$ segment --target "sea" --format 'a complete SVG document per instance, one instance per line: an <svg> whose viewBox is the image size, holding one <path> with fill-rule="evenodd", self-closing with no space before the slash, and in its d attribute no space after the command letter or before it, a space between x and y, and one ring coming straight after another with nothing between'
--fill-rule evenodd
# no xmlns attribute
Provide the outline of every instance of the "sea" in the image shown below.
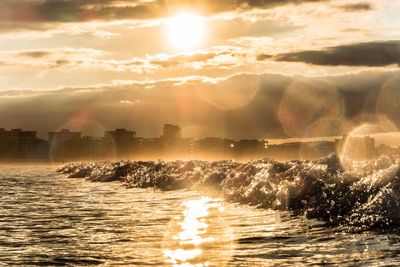
<svg viewBox="0 0 400 267"><path fill-rule="evenodd" d="M49 165L22 165L0 165L0 266L186 266L345 266L400 266L400 235L397 227L386 229L362 229L341 225L327 224L319 218L309 218L303 214L295 214L292 210L276 209L233 200L218 194L192 188L177 188L173 190L162 190L156 187L139 188L123 185L121 181L95 182L85 179L74 179L55 171L61 166Z"/></svg>

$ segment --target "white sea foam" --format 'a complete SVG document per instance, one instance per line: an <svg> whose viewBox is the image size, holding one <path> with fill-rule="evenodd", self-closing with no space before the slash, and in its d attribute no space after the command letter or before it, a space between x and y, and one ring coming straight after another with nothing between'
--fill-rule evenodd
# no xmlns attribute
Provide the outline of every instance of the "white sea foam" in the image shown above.
<svg viewBox="0 0 400 267"><path fill-rule="evenodd" d="M85 178L97 182L120 181L129 187L147 188L152 187L164 190L172 190L186 188L217 191L224 195L227 200L253 205L258 207L292 211L296 214L325 221L331 225L343 224L366 228L396 227L400 225L400 160L395 157L384 156L375 161L361 162L354 162L350 167L342 168L338 157L334 154L316 161L293 161L283 163L267 159L252 161L245 163L239 163L231 161L210 161L134 162L129 161L115 162L89 163L74 163L66 165L58 170L72 178Z"/></svg>

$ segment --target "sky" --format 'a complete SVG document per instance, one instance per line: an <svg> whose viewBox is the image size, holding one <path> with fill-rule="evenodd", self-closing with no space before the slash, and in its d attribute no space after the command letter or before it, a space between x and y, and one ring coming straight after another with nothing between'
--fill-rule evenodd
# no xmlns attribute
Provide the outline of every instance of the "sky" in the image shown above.
<svg viewBox="0 0 400 267"><path fill-rule="evenodd" d="M0 128L20 128L39 131L40 136L46 136L47 131L68 128L81 131L85 134L101 136L103 131L115 128L126 128L137 131L138 136L150 137L159 136L164 123L180 124L186 137L201 138L207 136L217 136L233 138L290 138L320 136L335 136L365 129L365 124L372 125L371 131L396 131L400 125L400 15L400 0L158 0L0 0Z"/></svg>

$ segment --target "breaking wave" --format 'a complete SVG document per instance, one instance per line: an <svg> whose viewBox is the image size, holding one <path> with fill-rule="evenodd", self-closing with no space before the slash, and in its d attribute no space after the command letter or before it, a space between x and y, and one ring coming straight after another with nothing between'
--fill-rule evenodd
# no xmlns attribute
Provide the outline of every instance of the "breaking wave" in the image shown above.
<svg viewBox="0 0 400 267"><path fill-rule="evenodd" d="M351 167L346 169L342 168L339 157L332 154L317 161L292 161L283 163L267 159L251 161L246 163L240 163L232 161L189 161L157 162L131 161L92 163L72 163L60 168L58 172L67 174L72 178L85 178L89 180L99 182L120 181L129 187L147 188L151 187L163 190L173 190L187 188L216 191L224 195L227 200L251 205L263 208L268 208L280 210L291 210L296 215L304 215L308 218L314 218L324 221L329 225L349 225L365 229L400 227L400 160L396 157L383 156L374 161L353 163Z"/></svg>

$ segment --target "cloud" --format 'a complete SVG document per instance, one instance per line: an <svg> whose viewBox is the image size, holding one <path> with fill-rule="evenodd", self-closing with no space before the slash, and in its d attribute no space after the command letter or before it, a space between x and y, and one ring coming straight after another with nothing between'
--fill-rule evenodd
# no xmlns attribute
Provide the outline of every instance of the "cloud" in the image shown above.
<svg viewBox="0 0 400 267"><path fill-rule="evenodd" d="M45 69L64 67L89 68L102 69L110 71L122 72L149 73L162 69L179 68L192 69L194 70L206 68L222 69L238 66L246 59L247 55L237 47L229 46L220 46L205 50L200 50L196 52L175 54L163 54L147 55L144 57L136 57L125 59L114 59L103 57L109 54L100 50L84 48L67 48L35 50L28 50L5 52L0 52L0 67L19 66L26 66Z"/></svg>
<svg viewBox="0 0 400 267"><path fill-rule="evenodd" d="M349 4L338 6L341 9L348 12L366 11L370 11L373 8L371 4L366 2L358 2L360 3Z"/></svg>
<svg viewBox="0 0 400 267"><path fill-rule="evenodd" d="M96 63L98 58L104 54L104 52L99 50L86 48L59 48L57 49L29 50L14 51L0 52L0 61L3 63L1 67L27 67L32 68L32 67L45 69L62 67L65 66L89 66L94 63Z"/></svg>
<svg viewBox="0 0 400 267"><path fill-rule="evenodd" d="M340 76L310 78L299 76L289 76L269 74L241 74L224 78L215 79L203 77L191 77L144 82L121 82L93 87L71 88L52 91L0 91L0 127L9 128L21 127L27 129L37 129L45 137L47 131L68 127L75 130L84 130L91 125L96 125L101 131L122 127L136 130L139 136L155 137L159 136L164 122L180 124L186 132L195 137L214 136L222 136L236 138L279 138L309 135L335 135L342 134L347 130L346 125L353 125L376 113L378 104L398 88L386 86L397 82L400 72L378 72L374 71ZM397 104L391 107L389 101L384 110L389 118L399 125Z"/></svg>
<svg viewBox="0 0 400 267"><path fill-rule="evenodd" d="M175 55L158 54L151 56L147 56L146 59L149 64L163 68L169 68L180 67L196 69L209 68L221 68L232 67L240 65L245 59L248 56L246 52L241 50L239 47L229 46L218 46L207 50L200 50L196 52L192 53L175 54Z"/></svg>
<svg viewBox="0 0 400 267"><path fill-rule="evenodd" d="M200 0L168 1L167 0L155 1L101 0L44 0L40 1L20 0L2 0L0 3L0 21L31 22L37 21L42 22L72 22L101 20L105 21L127 19L144 19L162 17L178 9L187 8L194 9L205 14L213 14L223 12L238 10L243 10L253 8L271 8L277 6L289 4L299 4L307 2L319 2L325 0L283 0L279 1L273 0L223 0L219 1L211 0Z"/></svg>
<svg viewBox="0 0 400 267"><path fill-rule="evenodd" d="M256 56L256 59L260 61L268 60L272 58L273 58L273 56L268 54L260 54Z"/></svg>
<svg viewBox="0 0 400 267"><path fill-rule="evenodd" d="M296 52L286 53L275 55L272 59L276 61L297 62L302 62L315 65L338 66L358 66L379 67L397 64L398 66L400 63L400 41L395 40L393 41L380 41L360 43L330 47L323 50L308 50ZM257 60L265 60L271 58L267 55L261 54L257 56Z"/></svg>
<svg viewBox="0 0 400 267"><path fill-rule="evenodd" d="M20 52L19 55L22 56L34 58L41 58L46 57L50 55L50 52L48 51L22 51L24 52Z"/></svg>

